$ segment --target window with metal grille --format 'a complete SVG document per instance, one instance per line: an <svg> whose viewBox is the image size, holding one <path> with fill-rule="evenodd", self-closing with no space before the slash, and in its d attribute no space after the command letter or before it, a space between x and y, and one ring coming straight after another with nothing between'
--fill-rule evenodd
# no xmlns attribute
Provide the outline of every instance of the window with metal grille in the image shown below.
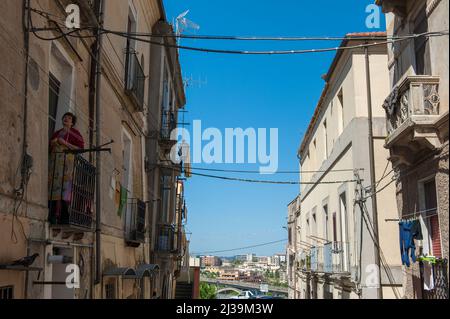
<svg viewBox="0 0 450 319"><path fill-rule="evenodd" d="M115 281L111 281L107 283L106 282L105 289L105 298L108 299L116 299L116 285Z"/></svg>
<svg viewBox="0 0 450 319"><path fill-rule="evenodd" d="M14 287L12 286L3 286L5 287L0 287L0 300L13 299L14 293L13 295L14 289Z"/></svg>

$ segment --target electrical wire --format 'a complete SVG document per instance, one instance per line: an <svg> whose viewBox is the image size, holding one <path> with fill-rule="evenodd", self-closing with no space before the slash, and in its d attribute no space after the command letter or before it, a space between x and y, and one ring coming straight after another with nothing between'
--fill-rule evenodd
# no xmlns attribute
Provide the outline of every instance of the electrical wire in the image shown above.
<svg viewBox="0 0 450 319"><path fill-rule="evenodd" d="M288 241L286 240L288 239L281 239L283 240L279 240L265 243L248 246L230 249L214 251L198 252L194 252L190 254L195 255L199 255L214 254L219 253L230 252L235 251L248 249L260 247Z"/></svg>
<svg viewBox="0 0 450 319"><path fill-rule="evenodd" d="M220 169L193 167L189 167L189 170L217 172L239 173L252 174L260 174L262 173L258 170L242 170L224 169ZM354 172L355 170L356 169L337 169L335 170L306 170L294 171L284 170L277 171L273 174L302 174L311 173L333 172ZM361 171L365 170L361 168L362 169L357 169L356 170Z"/></svg>
<svg viewBox="0 0 450 319"><path fill-rule="evenodd" d="M31 32L39 39L45 41L50 41L57 40L73 33L81 29L76 29L66 33L62 33L61 35L56 37L50 38L43 37L37 34L34 30L37 29L43 31L48 31L46 30L55 31L59 31L61 34L61 30L58 28L51 28L47 29L43 28L35 28L32 20L31 15L29 18L30 22ZM145 115L150 115L152 121L150 121L151 124L155 124L157 127L158 119L151 112L147 112L144 110L148 110L148 104L144 101L143 107ZM140 127L135 121L133 117L127 108L120 105L118 106L124 109L130 116L130 118L133 123L135 127L142 135L147 136L142 131ZM117 78L121 78L120 72L113 66L113 71ZM95 57L89 49L86 49L88 53L93 60L98 63ZM89 71L85 68L83 64L81 64L87 75L89 76ZM102 48L105 57L109 57L104 48ZM67 93L65 94L69 99L69 100L73 101L71 97ZM119 58L119 60L122 64L123 69L125 69L125 66ZM116 51L114 47L112 46L117 57L118 55ZM50 21L57 24L57 22L52 20L48 20ZM89 123L89 118L84 122ZM45 70L41 67L41 68L45 74ZM86 114L83 115L87 118ZM85 29L91 29L90 27ZM107 36L108 40L110 38ZM80 38L85 38L84 36ZM104 97L102 96L102 97L104 101Z"/></svg>
<svg viewBox="0 0 450 319"><path fill-rule="evenodd" d="M357 182L357 180L337 180L329 181L313 182L291 181L278 181L264 180L250 179L231 177L214 175L198 173L190 172L191 175L215 179L234 181L240 182L253 183L269 184L290 185L307 185L330 184L342 184L352 182ZM161 168L166 169L182 172L182 169L163 165L159 165Z"/></svg>
<svg viewBox="0 0 450 319"><path fill-rule="evenodd" d="M393 44L399 42L418 38L419 37L431 37L448 35L448 33L442 32L437 33L435 32L429 32L403 37L398 39L382 41L368 44L323 48L315 49L293 50L281 50L259 51L237 50L214 49L208 48L187 46L175 44L175 45L155 41L132 36L128 33L114 31L102 29L104 32L129 39L137 41L165 47L193 51L208 53L228 54L245 55L285 55L296 54L294 55L313 53L323 53L328 52L350 50L373 47L382 45ZM355 36L354 41L359 39Z"/></svg>
<svg viewBox="0 0 450 319"><path fill-rule="evenodd" d="M352 36L309 36L247 36L225 35L195 35L173 34L157 34L145 32L132 32L124 33L119 31L109 30L102 30L106 32L125 34L131 36L143 37L164 38L189 39L200 40L220 40L243 41L339 41L352 39ZM382 38L385 38L389 40L399 40L417 36L413 34L408 35L398 36L393 35L387 36L354 36L355 39L368 41L375 40ZM33 8L30 8L30 10L44 17L52 16L62 22L66 22L66 18ZM445 31L427 32L431 35L438 35L448 31L444 30ZM86 24L83 24L84 28L97 28L97 26L90 26Z"/></svg>

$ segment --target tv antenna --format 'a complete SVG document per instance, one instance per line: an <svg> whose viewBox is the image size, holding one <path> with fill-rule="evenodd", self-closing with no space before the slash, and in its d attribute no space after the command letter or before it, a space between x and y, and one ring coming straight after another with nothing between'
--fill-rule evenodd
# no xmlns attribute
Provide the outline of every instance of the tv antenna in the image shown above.
<svg viewBox="0 0 450 319"><path fill-rule="evenodd" d="M175 23L175 32L177 36L181 35L186 29L200 30L200 26L192 21L186 18L186 17L190 10L189 9L177 16Z"/></svg>
<svg viewBox="0 0 450 319"><path fill-rule="evenodd" d="M208 84L208 80L207 78L203 79L199 76L198 79L194 79L193 75L190 76L185 78L184 77L183 81L185 88L190 87L195 87L202 88L202 86L206 86Z"/></svg>

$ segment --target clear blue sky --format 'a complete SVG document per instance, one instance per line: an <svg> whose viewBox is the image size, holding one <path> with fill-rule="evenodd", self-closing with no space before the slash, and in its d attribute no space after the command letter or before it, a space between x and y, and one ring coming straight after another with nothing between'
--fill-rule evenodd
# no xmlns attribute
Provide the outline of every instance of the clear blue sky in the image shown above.
<svg viewBox="0 0 450 319"><path fill-rule="evenodd" d="M335 53L282 56L240 56L193 52L180 50L181 62L184 77L207 80L207 84L195 85L187 88L186 122L201 119L203 127L217 127L223 132L225 128L279 128L279 170L298 170L297 149L309 122L324 84L321 76L326 73ZM187 230L192 232L190 250L194 252L212 251L247 246L287 238L287 233L282 227L286 225L287 205L298 193L298 185L286 186L251 184L217 180L194 176L186 183L186 196L189 212ZM196 34L207 35L294 36L342 36L350 32L366 31L366 6L375 0L334 1L326 0L307 1L289 0L280 1L208 0L164 0L169 21L189 8L188 18L202 27ZM296 49L337 46L340 42L312 43L243 42L192 40L182 40L183 45L229 49L261 50L270 49ZM225 256L254 252L259 255L268 255L285 251L285 243L270 246L219 254ZM199 165L195 167L234 169L258 169L259 165L227 164ZM272 177L242 174L238 177L261 178L279 180L298 180L298 175L277 175ZM383 31L385 26L383 22L380 29L370 31Z"/></svg>

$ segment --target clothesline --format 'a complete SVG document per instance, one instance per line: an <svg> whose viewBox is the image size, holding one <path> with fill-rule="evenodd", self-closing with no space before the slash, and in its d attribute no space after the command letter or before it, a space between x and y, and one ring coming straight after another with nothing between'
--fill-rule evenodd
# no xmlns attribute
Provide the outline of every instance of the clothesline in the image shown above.
<svg viewBox="0 0 450 319"><path fill-rule="evenodd" d="M395 221L397 222L403 220L408 219L408 217L413 216L422 215L422 214L430 212L437 211L437 207L432 209L429 209L415 212L415 213L408 214L406 215L402 215L402 218L400 219L385 219L385 222L391 222ZM436 213L425 216L422 216L423 219L432 218L430 217L436 216L439 214L436 212Z"/></svg>

